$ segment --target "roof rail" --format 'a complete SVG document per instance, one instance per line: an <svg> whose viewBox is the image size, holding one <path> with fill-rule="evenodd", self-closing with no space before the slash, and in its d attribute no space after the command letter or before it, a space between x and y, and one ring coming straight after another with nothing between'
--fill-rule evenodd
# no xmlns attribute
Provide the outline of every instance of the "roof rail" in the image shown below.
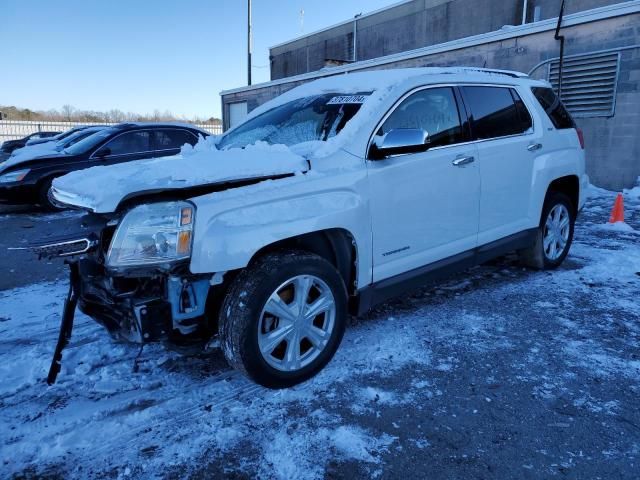
<svg viewBox="0 0 640 480"><path fill-rule="evenodd" d="M507 76L515 78L529 78L528 74L516 71L496 69L483 68L479 67L460 67L460 70L468 71L472 72L475 71L483 73L487 73L498 74Z"/></svg>

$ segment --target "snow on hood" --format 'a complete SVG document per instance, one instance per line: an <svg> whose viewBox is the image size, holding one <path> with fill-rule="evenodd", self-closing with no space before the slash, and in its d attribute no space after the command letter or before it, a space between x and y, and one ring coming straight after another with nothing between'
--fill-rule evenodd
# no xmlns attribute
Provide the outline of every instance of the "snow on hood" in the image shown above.
<svg viewBox="0 0 640 480"><path fill-rule="evenodd" d="M25 162L40 158L55 156L61 156L65 155L54 147L58 144L55 142L51 142L23 147L12 152L12 155L3 162L0 162L0 174L9 167L18 165Z"/></svg>
<svg viewBox="0 0 640 480"><path fill-rule="evenodd" d="M185 145L179 155L169 157L141 160L109 166L98 166L74 172L54 180L53 185L53 194L56 199L64 203L89 209L99 213L113 212L125 197L132 193L165 189L177 189L231 181L302 172L308 170L308 164L304 157L296 154L284 145L269 145L263 142L248 146L244 149L216 150L216 137L203 138L193 147Z"/></svg>

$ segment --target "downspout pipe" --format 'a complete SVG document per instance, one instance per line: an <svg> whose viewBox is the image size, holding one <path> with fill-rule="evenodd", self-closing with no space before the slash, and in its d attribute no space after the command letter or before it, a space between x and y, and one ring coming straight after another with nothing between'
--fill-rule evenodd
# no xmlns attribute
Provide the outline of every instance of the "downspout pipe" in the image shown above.
<svg viewBox="0 0 640 480"><path fill-rule="evenodd" d="M564 56L564 47L565 39L564 35L560 35L561 26L563 18L564 8L565 4L565 0L562 0L559 13L557 25L556 26L554 38L560 42L560 47L558 69L558 98L561 99L562 87L563 64Z"/></svg>
<svg viewBox="0 0 640 480"><path fill-rule="evenodd" d="M252 86L252 4L251 0L248 0L247 3L247 80L248 86Z"/></svg>
<svg viewBox="0 0 640 480"><path fill-rule="evenodd" d="M353 26L353 47L352 58L352 62L357 62L357 22L358 18L363 14L361 13L354 15Z"/></svg>

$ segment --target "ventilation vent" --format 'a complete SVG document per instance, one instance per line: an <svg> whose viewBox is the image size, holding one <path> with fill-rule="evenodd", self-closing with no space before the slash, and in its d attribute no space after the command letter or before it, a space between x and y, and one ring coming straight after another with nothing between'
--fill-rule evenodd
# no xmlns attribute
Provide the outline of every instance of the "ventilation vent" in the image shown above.
<svg viewBox="0 0 640 480"><path fill-rule="evenodd" d="M618 77L620 54L616 53L607 54L574 56L565 59L563 65L563 75L561 99L569 112L575 117L590 117L613 116L615 111L616 86ZM558 76L559 60L554 60L549 64L548 79L557 94L558 88Z"/></svg>

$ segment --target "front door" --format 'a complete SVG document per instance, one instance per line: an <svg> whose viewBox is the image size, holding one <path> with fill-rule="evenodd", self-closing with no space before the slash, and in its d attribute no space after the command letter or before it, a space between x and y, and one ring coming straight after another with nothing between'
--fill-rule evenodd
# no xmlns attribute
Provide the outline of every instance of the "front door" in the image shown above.
<svg viewBox="0 0 640 480"><path fill-rule="evenodd" d="M378 281L475 248L477 243L479 208L480 180L476 145L468 143L454 87L433 87L419 90L405 97L386 119L374 138L380 139L392 129L417 128L425 130L429 136L429 150L418 153L396 155L380 160L368 160L372 224L373 256L373 280Z"/></svg>
<svg viewBox="0 0 640 480"><path fill-rule="evenodd" d="M101 162L104 165L111 165L125 162L153 157L152 132L148 130L135 130L120 134L99 148L93 155L94 160ZM106 149L108 149L108 154L103 156L98 156L95 154Z"/></svg>

